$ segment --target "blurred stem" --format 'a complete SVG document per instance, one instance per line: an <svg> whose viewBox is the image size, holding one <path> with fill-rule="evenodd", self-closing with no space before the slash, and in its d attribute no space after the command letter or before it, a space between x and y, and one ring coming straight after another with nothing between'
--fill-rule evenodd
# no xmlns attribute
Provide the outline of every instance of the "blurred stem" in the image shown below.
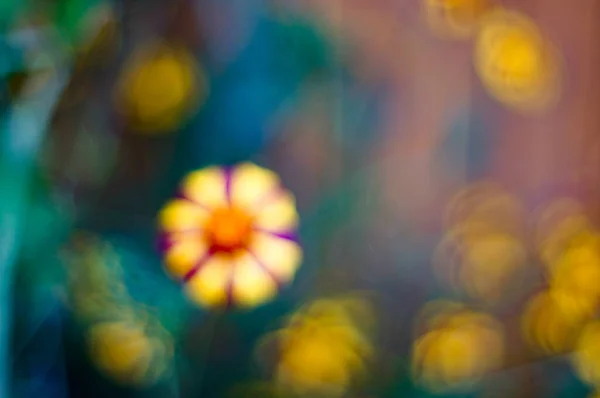
<svg viewBox="0 0 600 398"><path fill-rule="evenodd" d="M18 251L20 247L23 221L26 211L33 167L37 157L51 113L58 100L66 81L65 76L58 73L44 83L44 88L38 89L40 82L33 78L27 84L25 97L9 111L0 136L0 185L3 189L0 199L0 276L0 347L0 397L9 397L11 377L10 349L11 343L10 335L12 316L13 280Z"/></svg>
<svg viewBox="0 0 600 398"><path fill-rule="evenodd" d="M203 389L203 384L206 373L208 361L209 361L211 352L211 346L218 328L221 319L223 314L220 312L209 313L207 321L208 325L206 326L207 330L205 340L202 348L203 354L202 368L197 380L198 390L201 394L204 393Z"/></svg>

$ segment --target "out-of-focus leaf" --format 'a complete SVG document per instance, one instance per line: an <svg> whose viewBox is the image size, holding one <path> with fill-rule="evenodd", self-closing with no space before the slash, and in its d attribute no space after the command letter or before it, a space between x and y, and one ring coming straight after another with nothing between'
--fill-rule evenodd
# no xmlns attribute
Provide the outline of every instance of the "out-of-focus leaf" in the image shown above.
<svg viewBox="0 0 600 398"><path fill-rule="evenodd" d="M77 46L84 38L85 24L91 22L87 17L98 5L102 3L102 0L60 0L56 7L55 15L56 27L67 42Z"/></svg>

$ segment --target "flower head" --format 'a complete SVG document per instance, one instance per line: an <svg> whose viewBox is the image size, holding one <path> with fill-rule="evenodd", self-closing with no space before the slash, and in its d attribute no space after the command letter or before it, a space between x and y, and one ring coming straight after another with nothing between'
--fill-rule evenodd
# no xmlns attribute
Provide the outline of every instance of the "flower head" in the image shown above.
<svg viewBox="0 0 600 398"><path fill-rule="evenodd" d="M298 219L293 196L281 187L279 178L272 172L251 163L245 163L229 169L216 167L210 167L190 173L182 183L180 197L167 203L160 213L159 222L165 245L165 266L171 275L185 282L187 295L194 301L204 306L220 306L234 304L245 306L255 306L267 301L276 294L279 286L292 280L301 260L301 250L295 237Z"/></svg>

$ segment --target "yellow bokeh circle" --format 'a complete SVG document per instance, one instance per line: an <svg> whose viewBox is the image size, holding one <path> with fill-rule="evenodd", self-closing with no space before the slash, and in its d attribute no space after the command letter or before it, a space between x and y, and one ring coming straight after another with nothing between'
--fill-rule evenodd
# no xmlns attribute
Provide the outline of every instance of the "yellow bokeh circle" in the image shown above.
<svg viewBox="0 0 600 398"><path fill-rule="evenodd" d="M140 386L152 384L165 373L172 358L173 347L169 336L158 333L150 333L143 323L126 321L109 321L95 324L90 328L87 335L90 355L93 362L104 375L120 383L129 385Z"/></svg>
<svg viewBox="0 0 600 398"><path fill-rule="evenodd" d="M584 328L578 341L571 359L576 373L580 379L592 386L600 387L600 322L596 321L589 324Z"/></svg>
<svg viewBox="0 0 600 398"><path fill-rule="evenodd" d="M530 111L546 109L557 99L559 88L559 58L555 48L544 38L536 25L529 18L514 11L495 10L482 19L480 28L476 36L475 51L475 68L484 86L491 95L508 107L524 111Z"/></svg>
<svg viewBox="0 0 600 398"><path fill-rule="evenodd" d="M471 35L475 31L480 19L491 9L492 5L491 0L423 0L423 9L427 24L433 33L444 38L459 39L465 38Z"/></svg>
<svg viewBox="0 0 600 398"><path fill-rule="evenodd" d="M336 397L343 396L364 374L373 355L371 330L374 320L370 303L358 296L316 300L301 308L291 316L284 327L266 336L263 342L264 346L273 341L278 348L278 357L274 374L274 382L284 391L290 391L299 396L321 397L319 396Z"/></svg>
<svg viewBox="0 0 600 398"><path fill-rule="evenodd" d="M443 392L460 389L464 389L475 383L491 371L497 370L502 364L504 353L504 335L501 324L493 318L486 314L472 311L460 304L449 302L436 302L426 306L420 317L424 330L413 344L412 355L412 376L416 383L433 392Z"/></svg>
<svg viewBox="0 0 600 398"><path fill-rule="evenodd" d="M192 54L183 46L161 42L149 45L133 53L120 78L118 89L118 109L124 116L129 126L137 131L147 133L164 133L169 132L183 124L207 93L207 84L205 76Z"/></svg>

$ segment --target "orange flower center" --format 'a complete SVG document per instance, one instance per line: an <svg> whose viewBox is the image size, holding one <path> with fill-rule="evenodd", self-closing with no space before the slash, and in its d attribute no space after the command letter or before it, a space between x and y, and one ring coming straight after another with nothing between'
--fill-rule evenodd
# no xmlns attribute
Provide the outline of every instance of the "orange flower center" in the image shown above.
<svg viewBox="0 0 600 398"><path fill-rule="evenodd" d="M245 248L248 246L252 233L252 217L244 211L234 207L225 207L215 210L209 219L205 230L206 238L213 251L230 252Z"/></svg>

